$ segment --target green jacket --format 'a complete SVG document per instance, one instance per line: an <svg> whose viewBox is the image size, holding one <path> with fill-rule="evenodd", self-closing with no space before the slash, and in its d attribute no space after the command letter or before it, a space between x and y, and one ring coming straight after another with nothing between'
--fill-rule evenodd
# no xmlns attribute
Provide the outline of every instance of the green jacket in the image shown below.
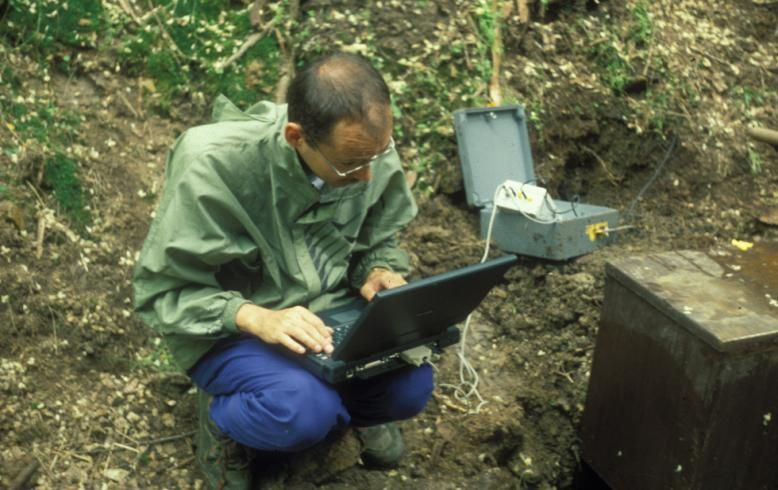
<svg viewBox="0 0 778 490"><path fill-rule="evenodd" d="M218 98L214 110L214 123L189 129L174 144L168 156L165 189L134 272L135 309L141 318L163 336L176 362L187 370L219 340L239 332L234 320L239 307L248 301L274 310L301 304L316 312L336 303L362 284L372 268L382 266L403 274L408 272L408 255L397 247L396 233L414 217L417 210L395 151L374 163L372 180L339 188L324 187L321 191L313 186L293 148L283 139L287 106L262 101L242 113L224 97Z"/></svg>

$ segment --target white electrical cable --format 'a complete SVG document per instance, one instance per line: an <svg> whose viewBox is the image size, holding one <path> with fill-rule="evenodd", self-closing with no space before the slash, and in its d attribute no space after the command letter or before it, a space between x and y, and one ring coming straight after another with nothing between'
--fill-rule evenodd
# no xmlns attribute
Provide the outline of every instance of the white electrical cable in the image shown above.
<svg viewBox="0 0 778 490"><path fill-rule="evenodd" d="M460 381L458 385L443 383L439 385L443 388L449 388L453 389L455 398L466 405L470 407L472 397L476 396L478 403L475 408L469 412L478 414L482 406L487 403L478 390L479 377L478 373L468 360L465 353L467 336L472 315L472 313L466 318L459 344L457 354L460 361L459 372ZM489 254L491 238L495 218L498 212L498 208L495 203L498 193L506 187L502 184L496 189L492 204L492 210L488 226L484 253L480 261L481 263L485 262Z"/></svg>

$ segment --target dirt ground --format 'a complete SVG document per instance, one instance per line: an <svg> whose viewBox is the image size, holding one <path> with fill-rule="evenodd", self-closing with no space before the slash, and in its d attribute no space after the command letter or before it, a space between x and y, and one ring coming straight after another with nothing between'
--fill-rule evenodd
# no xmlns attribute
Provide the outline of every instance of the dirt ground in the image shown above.
<svg viewBox="0 0 778 490"><path fill-rule="evenodd" d="M628 20L630 2L551 2L543 17L527 27L511 23L504 39L505 88L528 105L543 99L542 125L529 128L536 172L544 177L553 196L632 211L624 222L635 227L619 233L614 244L576 259L559 262L523 257L477 310L466 339L466 354L479 374L479 392L486 402L477 413L448 386L459 382L458 362L454 348L436 362L438 388L423 414L401 424L409 454L395 471L368 471L359 463L353 435L261 469L263 483L270 488L573 488L581 460L577 428L583 409L603 294L605 261L616 257L652 251L727 247L732 239L755 241L778 240L778 150L749 140L744 131L750 124L778 128L777 106L743 107L732 88L750 86L774 95L778 82L778 12L770 2L738 0L730 2L659 1L653 7L656 51L680 79L696 86L699 102L679 110L660 133L635 116L630 103L644 97L639 83L630 99L616 96L596 78L596 64L577 47L585 41L572 24L593 31ZM96 219L88 240L71 235L64 226L48 228L41 258L37 258L35 207L22 205L23 225L6 218L0 224L0 486L6 486L31 463L39 465L31 481L35 488L202 488L204 483L193 461L194 395L188 379L171 368L160 348L160 339L132 314L130 276L161 187L167 147L184 128L208 121L204 107L182 103L165 116L128 107L136 87L98 56L93 69L69 78L55 74L50 82L30 79L31 88L56 92L61 102L89 115L78 141ZM416 279L478 261L484 251L476 210L467 207L453 134L449 168L431 195L419 195L420 216L401 238L412 255ZM373 8L374 39L386 53L409 57L436 24L455 22L459 1L422 1L423 15L412 17L405 2L387 2ZM305 9L344 9L357 2L304 2ZM35 155L13 167L20 181L36 167ZM749 168L749 148L757 150L763 162L759 174ZM10 198L32 199L34 188L18 187ZM311 24L313 30L338 32L337 18L331 25ZM527 75L529 67L545 72L544 80Z"/></svg>

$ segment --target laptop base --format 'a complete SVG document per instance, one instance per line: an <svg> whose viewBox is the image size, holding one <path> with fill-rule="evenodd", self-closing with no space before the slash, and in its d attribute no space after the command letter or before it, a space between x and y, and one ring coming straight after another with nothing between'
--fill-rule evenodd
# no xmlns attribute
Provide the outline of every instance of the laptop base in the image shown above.
<svg viewBox="0 0 778 490"><path fill-rule="evenodd" d="M378 375L399 369L414 366L402 358L402 353L406 350L384 352L361 360L351 361L334 360L325 355L312 353L291 357L303 367L321 379L331 384L335 384L356 378L361 379L368 379ZM436 353L441 353L444 348L459 342L461 334L459 328L452 326L437 338L432 340L428 339L415 345L406 346L410 349L421 346L426 346Z"/></svg>

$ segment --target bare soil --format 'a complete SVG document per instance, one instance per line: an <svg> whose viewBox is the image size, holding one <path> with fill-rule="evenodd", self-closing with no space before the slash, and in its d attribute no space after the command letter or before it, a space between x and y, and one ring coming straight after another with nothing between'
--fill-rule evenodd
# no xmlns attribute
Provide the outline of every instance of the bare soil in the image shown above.
<svg viewBox="0 0 778 490"><path fill-rule="evenodd" d="M591 30L627 22L631 10L620 2L551 2L542 21L524 26L513 20L506 28L504 62L506 88L528 104L543 99L542 129L530 128L535 166L554 196L633 211L627 221L636 228L619 234L616 243L575 260L555 262L523 257L477 310L466 339L466 355L479 373L479 391L486 402L477 413L448 387L439 387L423 414L402 424L409 453L398 469L371 472L359 464L354 435L344 435L306 454L277 459L259 469L262 482L270 488L572 488L581 463L577 426L582 413L603 295L605 261L615 257L653 251L728 246L731 240L764 241L778 238L774 215L778 205L778 150L764 143L752 143L764 160L758 175L749 169L746 130L748 124L778 125L776 106L764 106L746 116L729 87L748 86L775 92L778 12L772 6L746 0L728 2L660 1L653 7L656 49L681 78L697 87L701 103L672 119L663 135L634 121L627 97L617 97L597 80L595 64L576 47L587 41L569 26L582 21ZM40 464L31 481L36 488L201 488L204 483L193 461L194 397L188 378L167 368L157 337L132 314L130 277L135 258L146 233L162 181L166 148L184 128L207 121L205 108L192 103L176 106L164 117L138 104L137 86L98 54L92 68L69 78L57 76L45 83L31 74L30 88L53 91L88 117L78 141L96 220L87 239L70 237L63 226L48 228L41 258L36 258L36 220L31 188L20 188L11 196L25 219L21 229L5 214L0 229L0 486L7 486L28 464ZM413 257L414 277L426 276L478 261L483 251L476 210L467 207L456 152L450 152L451 165L432 195L419 195L420 216L401 238ZM375 41L387 55L410 57L438 23L456 20L458 2L426 1L424 16L411 15L403 2L386 2L371 9ZM457 353L451 348L436 364L439 385L458 383ZM14 169L20 181L36 173L41 157L29 153ZM359 2L309 2L307 9L346 9ZM313 26L336 40L346 36L334 19L332 26ZM527 75L528 65L545 69L543 81ZM638 201L633 201L647 182L652 184Z"/></svg>

